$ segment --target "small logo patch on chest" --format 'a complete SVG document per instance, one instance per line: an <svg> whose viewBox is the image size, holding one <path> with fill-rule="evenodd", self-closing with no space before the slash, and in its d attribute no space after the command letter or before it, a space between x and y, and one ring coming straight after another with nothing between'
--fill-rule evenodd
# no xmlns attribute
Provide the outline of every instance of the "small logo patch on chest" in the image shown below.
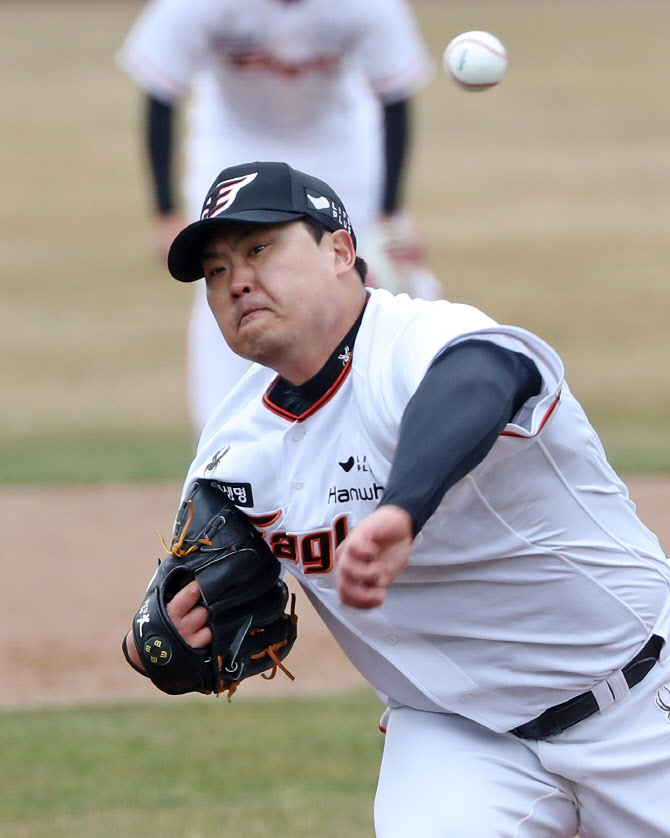
<svg viewBox="0 0 670 838"><path fill-rule="evenodd" d="M230 445L227 445L217 451L212 457L210 461L207 465L205 469L206 472L211 472L215 470L218 466L222 458L227 454L230 449Z"/></svg>
<svg viewBox="0 0 670 838"><path fill-rule="evenodd" d="M253 507L254 504L253 497L252 487L250 483L232 483L216 481L222 490L237 507Z"/></svg>
<svg viewBox="0 0 670 838"><path fill-rule="evenodd" d="M346 472L351 471L356 465L356 471L361 472L369 472L367 458L365 455L361 456L355 456L351 455L346 461L338 461L341 468Z"/></svg>
<svg viewBox="0 0 670 838"><path fill-rule="evenodd" d="M371 484L373 485L363 486L339 487L335 485L329 489L328 494L327 503L349 503L353 501L378 501L381 497L384 491L384 487L376 483Z"/></svg>
<svg viewBox="0 0 670 838"><path fill-rule="evenodd" d="M657 691L655 701L656 706L663 712L664 712L669 723L670 723L670 685L664 685Z"/></svg>

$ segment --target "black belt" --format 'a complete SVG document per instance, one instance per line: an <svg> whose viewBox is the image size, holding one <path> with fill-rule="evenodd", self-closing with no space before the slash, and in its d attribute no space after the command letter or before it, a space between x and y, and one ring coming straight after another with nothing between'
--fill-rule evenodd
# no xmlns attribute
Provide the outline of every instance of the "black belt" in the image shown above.
<svg viewBox="0 0 670 838"><path fill-rule="evenodd" d="M598 711L600 707L592 691L588 691L570 700L550 708L534 719L513 729L511 733L526 739L541 740L560 733ZM627 686L631 688L642 680L652 668L658 659L662 647L665 641L659 636L653 635L642 649L622 670Z"/></svg>

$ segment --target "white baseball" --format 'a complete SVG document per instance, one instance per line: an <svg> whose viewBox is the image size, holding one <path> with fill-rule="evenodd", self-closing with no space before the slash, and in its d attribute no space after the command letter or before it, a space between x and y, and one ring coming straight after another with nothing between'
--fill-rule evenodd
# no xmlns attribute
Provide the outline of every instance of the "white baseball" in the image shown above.
<svg viewBox="0 0 670 838"><path fill-rule="evenodd" d="M485 31L469 31L459 35L448 44L443 57L444 70L455 82L468 91L480 91L488 89L500 82L506 70L507 58L505 47L497 37Z"/></svg>

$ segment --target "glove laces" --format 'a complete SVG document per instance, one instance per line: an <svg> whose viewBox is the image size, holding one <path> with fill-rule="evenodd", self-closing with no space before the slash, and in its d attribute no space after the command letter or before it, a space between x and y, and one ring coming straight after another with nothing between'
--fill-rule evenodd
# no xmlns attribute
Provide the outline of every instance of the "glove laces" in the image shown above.
<svg viewBox="0 0 670 838"><path fill-rule="evenodd" d="M188 507L188 516L179 535L173 536L171 547L168 548L160 532L157 533L167 554L171 555L176 558L182 558L199 549L199 545L212 546L211 540L203 536L195 543L186 549L183 549L184 542L194 518L194 508L192 499L188 499L187 503Z"/></svg>
<svg viewBox="0 0 670 838"><path fill-rule="evenodd" d="M266 680L273 680L279 669L293 682L295 677L282 662L278 655L279 650L287 645L287 640L283 640L279 642L270 645L260 652L250 656L250 659L257 660L267 656L272 660L272 670L268 673L260 673L262 678ZM216 693L217 697L224 691L227 695L227 700L230 702L241 681L235 681L226 686L223 680L220 680L219 689ZM291 596L291 609L289 614L285 615L292 623L296 624L298 618L295 610L296 598L295 592ZM262 633L264 628L251 630L250 634ZM223 669L223 661L220 655L218 658L219 669Z"/></svg>

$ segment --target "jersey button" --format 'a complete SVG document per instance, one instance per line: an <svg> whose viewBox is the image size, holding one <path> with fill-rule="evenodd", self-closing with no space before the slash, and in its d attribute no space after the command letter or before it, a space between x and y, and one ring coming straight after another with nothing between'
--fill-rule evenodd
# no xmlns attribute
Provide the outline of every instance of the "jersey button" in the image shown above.
<svg viewBox="0 0 670 838"><path fill-rule="evenodd" d="M293 437L295 441L299 441L304 437L305 433L302 429L299 428L294 431Z"/></svg>
<svg viewBox="0 0 670 838"><path fill-rule="evenodd" d="M304 480L300 478L294 480L292 484L294 489L302 489L304 486Z"/></svg>
<svg viewBox="0 0 670 838"><path fill-rule="evenodd" d="M390 646L395 646L398 642L398 637L394 635L389 635L385 636L385 643Z"/></svg>

